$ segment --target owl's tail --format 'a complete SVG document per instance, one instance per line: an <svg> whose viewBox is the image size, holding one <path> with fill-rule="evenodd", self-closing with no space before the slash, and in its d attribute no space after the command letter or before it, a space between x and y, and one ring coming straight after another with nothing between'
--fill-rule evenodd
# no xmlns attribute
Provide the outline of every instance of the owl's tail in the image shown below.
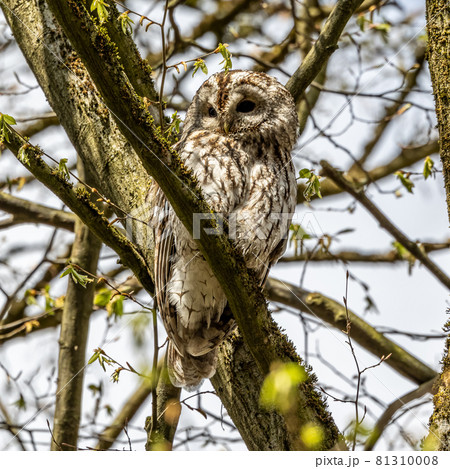
<svg viewBox="0 0 450 469"><path fill-rule="evenodd" d="M203 380L212 377L216 371L217 355L217 350L215 349L204 355L196 357L188 354L181 356L173 345L169 340L167 355L167 363L170 380L175 387L183 387L190 391L197 389L201 385Z"/></svg>

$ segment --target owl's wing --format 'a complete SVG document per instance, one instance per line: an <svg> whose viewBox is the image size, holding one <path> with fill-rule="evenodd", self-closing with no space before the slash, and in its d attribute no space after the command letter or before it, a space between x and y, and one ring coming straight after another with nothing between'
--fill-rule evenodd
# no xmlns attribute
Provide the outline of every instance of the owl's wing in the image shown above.
<svg viewBox="0 0 450 469"><path fill-rule="evenodd" d="M155 187L153 191L155 211L152 223L154 235L154 241L155 249L154 253L155 279L155 295L159 311L169 338L173 341L178 350L181 346L177 332L177 320L175 307L169 302L166 286L170 277L175 249L174 237L169 222L169 216L170 206L162 190L155 183Z"/></svg>

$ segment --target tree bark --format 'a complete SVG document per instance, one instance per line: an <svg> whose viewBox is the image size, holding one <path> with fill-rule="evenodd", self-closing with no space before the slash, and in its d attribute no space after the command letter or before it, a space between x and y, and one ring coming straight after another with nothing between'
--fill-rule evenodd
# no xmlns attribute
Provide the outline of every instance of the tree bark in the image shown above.
<svg viewBox="0 0 450 469"><path fill-rule="evenodd" d="M449 22L450 6L446 0L427 0L426 4L427 12L428 49L427 54L433 89L439 133L440 151L447 198L447 208L450 221L450 26Z"/></svg>
<svg viewBox="0 0 450 469"><path fill-rule="evenodd" d="M77 450L78 433L81 416L84 369L86 365L86 347L88 336L90 315L92 311L96 283L92 282L84 286L77 283L69 276L62 317L59 345L58 375L51 450ZM72 249L71 262L77 265L88 272L96 273L101 244L100 240L94 235L89 230L78 218L75 229L75 238Z"/></svg>
<svg viewBox="0 0 450 469"><path fill-rule="evenodd" d="M439 133L440 153L443 169L448 215L450 221L450 25L449 21L450 7L447 0L426 0L428 47L427 55L432 82ZM430 432L424 443L424 449L450 451L450 335L448 336L442 362L442 371L435 386L434 410L430 420ZM446 332L450 332L450 320L445 325Z"/></svg>

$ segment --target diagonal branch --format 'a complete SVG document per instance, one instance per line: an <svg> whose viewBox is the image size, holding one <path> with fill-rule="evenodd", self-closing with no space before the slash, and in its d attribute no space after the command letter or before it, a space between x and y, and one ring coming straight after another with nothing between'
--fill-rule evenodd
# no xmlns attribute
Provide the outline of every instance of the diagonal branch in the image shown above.
<svg viewBox="0 0 450 469"><path fill-rule="evenodd" d="M433 387L437 380L438 376L436 375L435 377L423 383L415 389L400 397L390 404L377 421L374 428L368 438L363 449L366 451L372 450L379 439L384 430L387 426L396 412L404 406L411 402L424 396L425 394L433 392Z"/></svg>
<svg viewBox="0 0 450 469"><path fill-rule="evenodd" d="M346 25L356 10L363 2L363 0L338 0L327 20L316 42L299 67L286 84L287 89L292 93L296 102L298 102L308 87L318 74L334 51L338 48L337 44Z"/></svg>
<svg viewBox="0 0 450 469"><path fill-rule="evenodd" d="M352 181L357 190L367 184L373 183L386 177L401 169L408 167L427 157L428 156L439 152L439 144L436 139L420 146L406 146L393 158L388 163L378 166L371 170L356 176L352 173ZM327 177L321 181L321 193L322 197L332 196L341 193L345 191L332 180ZM298 188L297 203L304 203L306 200L303 194L306 187L304 184L299 184Z"/></svg>
<svg viewBox="0 0 450 469"><path fill-rule="evenodd" d="M91 230L94 234L118 254L122 262L130 268L149 293L154 289L146 262L133 244L122 234L109 221L90 200L90 194L83 188L74 189L59 171L48 166L42 158L42 152L31 145L11 128L9 128L9 142L5 142L8 149L17 156L20 150L22 164L41 182L65 203Z"/></svg>
<svg viewBox="0 0 450 469"><path fill-rule="evenodd" d="M371 326L353 312L349 311L349 316L351 324L352 338L360 345L378 357L387 356L392 353L391 357L385 363L390 366L404 376L419 384L427 381L435 377L436 372ZM319 293L308 291L291 284L270 278L266 287L270 300L298 309L306 313L317 317L340 330L345 330L347 321L345 307L333 300Z"/></svg>
<svg viewBox="0 0 450 469"><path fill-rule="evenodd" d="M337 185L351 195L365 207L378 222L381 228L388 232L419 261L446 287L450 289L450 279L420 248L417 244L413 242L386 217L365 194L362 190L357 189L343 177L341 173L334 168L326 161L322 159L321 163L323 170L323 174L331 179Z"/></svg>

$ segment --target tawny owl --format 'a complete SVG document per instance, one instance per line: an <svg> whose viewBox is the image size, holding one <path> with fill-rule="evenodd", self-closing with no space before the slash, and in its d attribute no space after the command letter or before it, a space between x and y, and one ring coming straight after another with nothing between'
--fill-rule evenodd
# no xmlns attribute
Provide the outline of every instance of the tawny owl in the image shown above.
<svg viewBox="0 0 450 469"><path fill-rule="evenodd" d="M228 220L235 245L243 255L248 267L254 270L263 286L269 270L285 250L289 228L296 201L296 177L290 154L297 138L297 114L292 96L276 79L263 73L236 70L212 75L198 90L187 112L182 135L176 147L183 161L193 172L209 205ZM215 371L217 348L235 326L224 292L190 235L174 213L161 190L156 189L156 203L160 213L153 220L155 239L155 283L158 305L169 339L167 355L169 374L174 385L190 388L197 387L204 378L211 378Z"/></svg>

